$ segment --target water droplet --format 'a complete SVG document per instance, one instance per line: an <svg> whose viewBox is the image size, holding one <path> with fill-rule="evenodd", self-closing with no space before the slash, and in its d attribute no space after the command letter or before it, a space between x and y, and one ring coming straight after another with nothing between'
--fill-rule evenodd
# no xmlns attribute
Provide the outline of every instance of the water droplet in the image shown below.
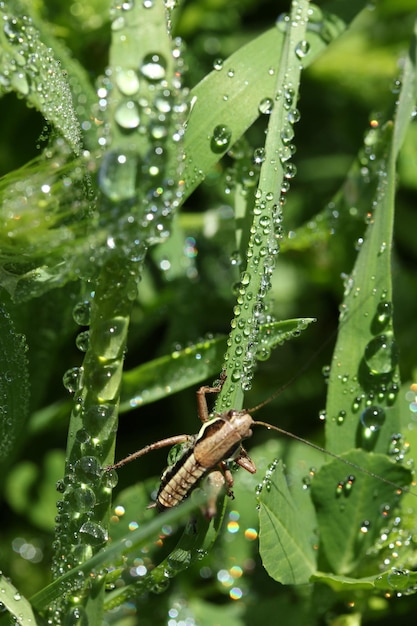
<svg viewBox="0 0 417 626"><path fill-rule="evenodd" d="M99 461L96 457L92 456L83 456L75 463L74 470L75 473L80 482L88 482L92 480L95 480L101 476L101 466Z"/></svg>
<svg viewBox="0 0 417 626"><path fill-rule="evenodd" d="M307 40L303 40L299 42L298 42L295 47L295 54L300 60L304 58L308 53L310 49L310 45Z"/></svg>
<svg viewBox="0 0 417 626"><path fill-rule="evenodd" d="M88 543L92 545L99 545L106 542L108 538L107 532L100 524L89 521L87 521L79 528L80 538L84 543Z"/></svg>
<svg viewBox="0 0 417 626"><path fill-rule="evenodd" d="M283 166L284 176L287 179L291 179L295 177L297 172L296 166L292 163L285 163L284 168Z"/></svg>
<svg viewBox="0 0 417 626"><path fill-rule="evenodd" d="M360 417L360 421L365 428L370 430L372 434L373 433L379 430L383 425L385 421L385 411L380 407L374 405L366 408L362 413Z"/></svg>
<svg viewBox="0 0 417 626"><path fill-rule="evenodd" d="M117 150L107 152L104 156L99 170L98 179L98 184L102 192L111 200L115 202L132 198L136 195L136 179L138 168L138 156L119 152Z"/></svg>
<svg viewBox="0 0 417 626"><path fill-rule="evenodd" d="M408 570L401 570L394 568L387 578L387 581L391 588L398 590L405 590L409 587L409 583L410 575Z"/></svg>
<svg viewBox="0 0 417 626"><path fill-rule="evenodd" d="M253 157L253 161L255 165L260 165L264 162L265 158L265 149L262 147L254 150Z"/></svg>
<svg viewBox="0 0 417 626"><path fill-rule="evenodd" d="M342 425L344 423L346 416L346 411L344 410L340 410L336 418L336 422L338 425Z"/></svg>
<svg viewBox="0 0 417 626"><path fill-rule="evenodd" d="M271 113L274 105L273 100L270 98L265 98L260 101L260 102L258 106L258 109L261 114L268 115Z"/></svg>
<svg viewBox="0 0 417 626"><path fill-rule="evenodd" d="M91 303L89 300L85 300L76 304L73 309L72 313L74 321L78 324L82 326L86 326L90 324L91 307Z"/></svg>
<svg viewBox="0 0 417 626"><path fill-rule="evenodd" d="M71 496L74 506L77 511L84 512L92 509L96 502L96 497L93 490L86 485L81 486L83 487L76 488L72 491Z"/></svg>
<svg viewBox="0 0 417 626"><path fill-rule="evenodd" d="M364 520L361 525L360 527L360 531L362 534L366 534L370 530L371 524L371 522L367 520Z"/></svg>
<svg viewBox="0 0 417 626"><path fill-rule="evenodd" d="M346 492L350 492L356 479L354 475L349 475L346 480L345 485L345 490Z"/></svg>
<svg viewBox="0 0 417 626"><path fill-rule="evenodd" d="M82 352L86 352L88 348L89 342L89 331L81 331L77 336L75 342L78 349Z"/></svg>
<svg viewBox="0 0 417 626"><path fill-rule="evenodd" d="M391 91L392 91L393 94L397 94L400 93L402 85L402 84L401 80L397 79L396 78L393 82Z"/></svg>
<svg viewBox="0 0 417 626"><path fill-rule="evenodd" d="M137 104L133 101L129 100L120 103L117 107L115 111L114 116L115 120L119 126L123 129L128 130L133 130L139 127L140 121L139 110Z"/></svg>
<svg viewBox="0 0 417 626"><path fill-rule="evenodd" d="M378 324L385 327L392 319L393 307L391 302L383 301L378 304L376 312L376 317Z"/></svg>
<svg viewBox="0 0 417 626"><path fill-rule="evenodd" d="M290 125L286 125L282 130L280 134L282 142L286 145L290 144L293 139L295 134L294 131L293 127Z"/></svg>
<svg viewBox="0 0 417 626"><path fill-rule="evenodd" d="M211 147L212 151L216 153L220 153L226 151L231 142L232 133L228 126L224 125L217 125L213 131L211 142Z"/></svg>
<svg viewBox="0 0 417 626"><path fill-rule="evenodd" d="M121 93L126 96L131 96L135 94L139 91L140 84L138 75L136 71L132 69L121 69L115 73L115 82Z"/></svg>
<svg viewBox="0 0 417 626"><path fill-rule="evenodd" d="M283 13L278 16L278 17L276 21L276 27L282 32L286 33L288 30L290 26L290 17L287 13Z"/></svg>
<svg viewBox="0 0 417 626"><path fill-rule="evenodd" d="M336 488L336 496L339 497L343 492L345 484L344 481L339 481Z"/></svg>
<svg viewBox="0 0 417 626"><path fill-rule="evenodd" d="M63 622L67 626L88 626L89 620L86 612L83 606L75 606L70 609L65 615Z"/></svg>
<svg viewBox="0 0 417 626"><path fill-rule="evenodd" d="M288 122L293 125L299 122L301 118L300 112L297 108L293 108L295 109L290 110L287 115Z"/></svg>
<svg viewBox="0 0 417 626"><path fill-rule="evenodd" d="M157 82L161 81L165 78L166 74L166 69L167 65L166 61L163 56L157 53L149 53L144 57L142 65L140 67L140 73L148 80L152 82Z"/></svg>
<svg viewBox="0 0 417 626"><path fill-rule="evenodd" d="M386 334L381 334L370 341L365 348L364 360L372 375L390 374L394 370L398 363L398 348L395 340L392 335Z"/></svg>
<svg viewBox="0 0 417 626"><path fill-rule="evenodd" d="M82 368L74 367L67 370L63 376L63 384L66 389L71 393L75 393L80 385L82 372Z"/></svg>
<svg viewBox="0 0 417 626"><path fill-rule="evenodd" d="M219 58L218 58L214 60L213 65L214 70L219 71L223 68L223 59Z"/></svg>

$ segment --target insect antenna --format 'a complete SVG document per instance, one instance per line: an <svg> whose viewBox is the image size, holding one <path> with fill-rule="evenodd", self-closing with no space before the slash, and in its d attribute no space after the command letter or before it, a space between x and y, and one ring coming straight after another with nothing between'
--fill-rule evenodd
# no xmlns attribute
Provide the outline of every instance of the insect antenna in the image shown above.
<svg viewBox="0 0 417 626"><path fill-rule="evenodd" d="M412 491L407 487L403 487L365 468L326 449L282 428L262 421L253 421L251 426L261 426L266 428L269 430L271 429L285 436L289 437L306 445L324 454L337 460L354 469L375 479L377 479L393 487L401 493L411 494L412 496L417 497L417 494Z"/></svg>

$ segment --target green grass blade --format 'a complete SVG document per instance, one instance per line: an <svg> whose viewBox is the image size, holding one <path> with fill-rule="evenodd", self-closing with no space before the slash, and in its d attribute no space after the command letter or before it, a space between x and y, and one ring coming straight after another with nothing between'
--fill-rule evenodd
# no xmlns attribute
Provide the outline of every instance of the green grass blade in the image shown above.
<svg viewBox="0 0 417 626"><path fill-rule="evenodd" d="M0 573L0 594L2 607L6 608L16 622L22 626L36 626L37 622L32 607L27 599L23 597L7 578Z"/></svg>
<svg viewBox="0 0 417 626"><path fill-rule="evenodd" d="M31 599L32 605L38 610L42 610L61 597L64 589L68 589L68 586L79 585L83 586L84 582L82 574L88 576L95 572L102 572L104 568L123 561L124 555L137 551L158 536L164 524L175 525L185 519L205 501L203 494L195 492L192 499L156 517L142 527L131 532L128 536L113 543L99 552L87 561L72 569L36 594Z"/></svg>
<svg viewBox="0 0 417 626"><path fill-rule="evenodd" d="M223 357L227 347L227 337L219 337L214 339L210 339L145 363L123 374L120 408L122 412L157 400L166 396L202 382L212 376L216 376L221 368ZM263 325L260 329L260 348L257 355L258 360L264 360L276 345L280 345L285 341L292 338L314 320L309 318L275 322Z"/></svg>
<svg viewBox="0 0 417 626"><path fill-rule="evenodd" d="M393 327L391 256L395 202L396 164L399 150L411 117L416 94L415 71L415 40L404 68L402 86L393 123L389 121L381 131L379 142L384 152L379 157L379 178L376 193L369 214L367 231L351 276L347 282L338 338L331 369L327 402L326 447L337 454L357 448L389 455L393 434L401 432L400 385L397 348ZM351 491L338 495L337 482L345 479L333 462L316 476L313 485L313 495L318 511L324 562L333 572L346 574L359 573L371 563L362 560L365 553L375 542L381 527L381 507L386 506L390 512L398 502L392 487L372 477L353 471L360 486L355 483ZM356 464L401 486L408 482L404 468L380 457L358 452L352 458ZM378 564L374 563L373 571L378 570Z"/></svg>
<svg viewBox="0 0 417 626"><path fill-rule="evenodd" d="M3 472L10 463L16 450L23 439L25 425L28 417L29 403L29 376L26 352L27 348L24 336L17 333L9 313L4 307L0 305L0 394L3 406L0 417L0 467L2 471L1 475L5 476Z"/></svg>
<svg viewBox="0 0 417 626"><path fill-rule="evenodd" d="M52 50L41 39L40 34L27 11L17 1L13 3L16 14L12 13L9 6L0 8L0 12L3 26L0 32L0 44L2 51L0 64L2 76L9 77L2 82L1 93L14 91L42 113L46 121L52 124L62 135L75 153L79 153L81 148L81 137L80 126L75 113L69 82L63 71L59 61Z"/></svg>
<svg viewBox="0 0 417 626"><path fill-rule="evenodd" d="M399 101L393 127L389 122L383 132L382 140L385 144L385 158L380 158L380 178L373 206L368 208L372 213L366 235L351 276L348 281L341 319L343 323L340 327L329 384L327 407L326 435L328 448L337 453L357 447L363 446L386 453L391 434L401 430L396 400L399 385L398 356L393 330L392 307L391 252L395 203L396 161L402 138L409 123L416 96L415 73L415 41L412 42L411 53L406 62ZM377 420L378 424L372 424L372 415Z"/></svg>

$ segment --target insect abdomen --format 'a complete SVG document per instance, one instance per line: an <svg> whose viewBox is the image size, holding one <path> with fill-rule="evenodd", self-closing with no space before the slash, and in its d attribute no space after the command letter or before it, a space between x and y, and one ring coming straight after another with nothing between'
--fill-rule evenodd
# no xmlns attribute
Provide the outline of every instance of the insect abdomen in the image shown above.
<svg viewBox="0 0 417 626"><path fill-rule="evenodd" d="M182 502L207 470L196 461L193 451L185 459L183 458L171 468L166 473L162 478L161 485L157 497L156 502L158 510L163 510L167 508L171 508Z"/></svg>

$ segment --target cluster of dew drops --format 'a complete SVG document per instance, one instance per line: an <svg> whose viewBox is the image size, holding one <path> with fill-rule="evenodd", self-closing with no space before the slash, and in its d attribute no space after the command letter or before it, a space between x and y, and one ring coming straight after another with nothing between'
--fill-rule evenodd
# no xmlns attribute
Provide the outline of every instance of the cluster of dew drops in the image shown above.
<svg viewBox="0 0 417 626"><path fill-rule="evenodd" d="M258 110L259 115L270 115L278 101L283 110L285 122L280 133L277 155L283 169L283 176L277 202L275 193L258 189L255 194L254 217L258 216L258 225L254 227L247 254L248 264L256 274L261 268L261 278L258 293L254 294L250 288L252 281L250 272L246 271L242 273L233 323L237 328L234 334L236 346L231 376L232 382L239 382L245 391L249 390L252 382L254 364L257 357L266 360L269 356L269 349L267 345L258 345L258 330L260 324L273 321L267 311L264 299L269 290L276 257L279 251L279 240L282 236L282 211L291 182L296 174L296 166L290 160L295 153L294 136L294 124L299 121L300 115L296 101L296 92L290 81L285 81L274 97L264 97L259 101ZM226 193L230 193L235 186L239 188L239 193L245 196L257 184L260 170L267 157L265 147L256 147L250 155L242 142L235 144L231 149L232 131L226 124L217 124L209 137L211 150L218 153L227 152L236 163L226 176ZM237 72L229 62L224 63L221 59L215 59L214 70L218 72L224 72L230 80L230 91L232 94L233 82L237 76ZM294 57L301 63L309 53L310 45L306 39L295 44ZM245 341L241 342L240 337L248 332L247 324L244 319L238 319L241 312L244 308L253 310L252 327ZM290 19L287 14L278 18L277 27L285 32L290 28ZM231 265L238 266L242 262L238 251L231 253ZM275 73L275 68L271 67L267 71L270 79ZM272 214L268 215L265 208L272 203ZM226 395L222 399L225 408L229 401ZM226 102L229 98L229 93L222 95ZM243 343L247 346L243 356Z"/></svg>

